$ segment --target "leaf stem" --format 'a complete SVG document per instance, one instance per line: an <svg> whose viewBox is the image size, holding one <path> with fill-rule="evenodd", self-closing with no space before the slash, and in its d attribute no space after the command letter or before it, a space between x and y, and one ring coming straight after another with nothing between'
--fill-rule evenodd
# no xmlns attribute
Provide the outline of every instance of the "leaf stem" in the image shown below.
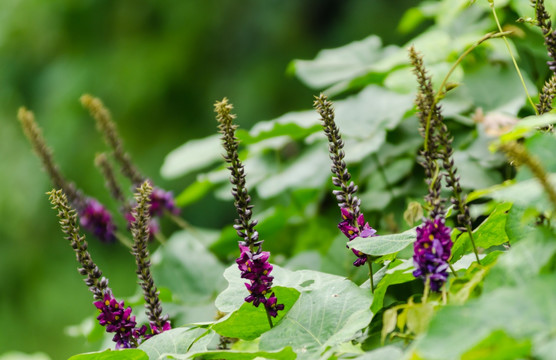
<svg viewBox="0 0 556 360"><path fill-rule="evenodd" d="M132 249L132 242L126 236L119 232L116 232L115 235L116 239L125 246L129 249Z"/></svg>
<svg viewBox="0 0 556 360"><path fill-rule="evenodd" d="M523 77L516 60L513 54L509 43L505 36L501 35L504 41L513 63L525 92L528 100L537 115L539 114L537 107L531 98L527 88ZM500 33L503 33L502 28L497 15L494 5L494 0L489 1L491 7L494 18Z"/></svg>
<svg viewBox="0 0 556 360"><path fill-rule="evenodd" d="M369 273L370 283L371 293L374 294L374 284L373 275L372 262L370 258L371 257L367 255L367 261L369 269Z"/></svg>
<svg viewBox="0 0 556 360"><path fill-rule="evenodd" d="M429 290L430 288L430 276L427 275L425 283L424 292L422 299L422 303L424 304L427 302Z"/></svg>

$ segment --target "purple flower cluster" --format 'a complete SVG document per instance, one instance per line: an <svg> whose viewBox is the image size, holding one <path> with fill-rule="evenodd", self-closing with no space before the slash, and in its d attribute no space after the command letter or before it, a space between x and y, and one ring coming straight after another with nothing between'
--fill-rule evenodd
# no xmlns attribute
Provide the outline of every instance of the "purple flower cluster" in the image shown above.
<svg viewBox="0 0 556 360"><path fill-rule="evenodd" d="M358 237L366 238L369 237L376 236L376 230L371 227L364 219L364 215L360 214L354 223L354 217L352 213L345 208L341 208L341 214L343 219L338 225L338 227L342 232L350 241ZM357 267L361 266L365 264L367 260L367 255L355 249L352 249L352 252L359 258L352 264Z"/></svg>
<svg viewBox="0 0 556 360"><path fill-rule="evenodd" d="M244 283L250 295L245 298L245 302L252 302L254 306L258 307L261 303L264 304L269 316L276 317L278 311L284 309L284 304L277 304L277 299L273 292L267 300L266 296L271 290L273 278L270 274L273 268L268 261L270 253L259 250L254 253L250 250L249 246L241 245L240 243L241 256L235 260L241 273L241 278L250 280L250 283Z"/></svg>
<svg viewBox="0 0 556 360"><path fill-rule="evenodd" d="M421 226L416 229L417 234L417 238L414 244L414 254L413 258L416 269L413 273L414 277L422 278L425 282L428 277L430 283L430 287L432 291L439 291L447 279L449 266L448 261L451 255L452 242L450 237L451 229L446 226L443 218L438 217L433 220L427 219Z"/></svg>
<svg viewBox="0 0 556 360"><path fill-rule="evenodd" d="M116 238L115 235L116 227L113 222L112 217L108 210L94 198L87 198L85 201L85 206L79 211L80 219L80 223L83 227L91 232L102 241L108 243L114 242Z"/></svg>
<svg viewBox="0 0 556 360"><path fill-rule="evenodd" d="M150 196L150 202L151 206L150 209L150 213L151 217L164 215L163 214L165 210L177 216L180 212L180 209L176 205L173 196L172 192L163 190L163 189L154 186Z"/></svg>
<svg viewBox="0 0 556 360"><path fill-rule="evenodd" d="M115 299L110 291L106 291L103 298L104 299L94 302L95 307L99 310L100 314L97 318L99 324L106 327L106 331L110 333L116 333L113 338L113 341L116 342L116 349L137 347L145 336L147 329L145 325L139 328L136 327L135 316L131 316L132 309L129 307L125 308L124 301L119 302Z"/></svg>

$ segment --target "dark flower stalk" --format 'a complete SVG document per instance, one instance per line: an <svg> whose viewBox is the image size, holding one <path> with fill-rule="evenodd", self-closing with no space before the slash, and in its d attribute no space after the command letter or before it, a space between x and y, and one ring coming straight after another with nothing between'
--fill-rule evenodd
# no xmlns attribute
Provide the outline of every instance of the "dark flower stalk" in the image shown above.
<svg viewBox="0 0 556 360"><path fill-rule="evenodd" d="M345 155L343 150L344 144L339 130L335 122L335 116L332 102L324 94L320 94L320 97L316 97L313 105L315 109L320 115L324 132L328 138L330 158L332 161L331 169L332 175L332 183L341 189L333 191L341 211L342 220L337 226L350 241L357 237L361 237L365 238L375 236L376 232L364 219L364 215L360 212L360 199L355 195L358 188L351 179L351 175L344 160ZM368 263L370 273L371 291L374 291L372 265L370 257L355 249L351 249L358 259L352 264L357 267Z"/></svg>
<svg viewBox="0 0 556 360"><path fill-rule="evenodd" d="M25 134L30 142L34 151L40 159L43 165L55 187L62 189L72 204L79 211L81 225L97 237L104 242L110 243L116 241L116 227L113 222L112 217L108 210L94 198L86 197L74 184L67 181L64 177L54 161L52 151L47 145L40 128L36 122L33 113L22 107L19 109L18 116Z"/></svg>
<svg viewBox="0 0 556 360"><path fill-rule="evenodd" d="M535 9L536 21L537 21L536 25L541 29L544 39L545 45L547 49L548 54L551 59L547 63L550 70L556 75L556 32L552 28L552 23L550 14L547 11L544 5L544 0L531 0L531 4Z"/></svg>
<svg viewBox="0 0 556 360"><path fill-rule="evenodd" d="M432 82L425 69L421 56L412 46L409 50L409 55L419 86L416 100L421 126L420 130L425 139L423 154L424 160L422 164L425 169L426 180L429 187L429 192L425 199L429 206L431 219L445 216L440 190L441 186L440 181L441 177L436 160L441 160L445 172L444 177L448 186L452 189L451 201L458 211L457 220L461 230L467 232L471 241L477 261L480 265L479 258L472 231L472 222L468 207L463 194L452 155L453 155L452 138L441 114L441 108L437 105L438 97L432 87Z"/></svg>
<svg viewBox="0 0 556 360"><path fill-rule="evenodd" d="M245 300L257 307L262 303L265 307L270 327L273 327L271 316L276 318L278 311L285 309L283 304L278 304L275 294L271 292L273 277L269 275L274 267L267 261L271 253L262 251L263 240L259 240L259 235L255 228L257 221L251 220L252 212L251 198L246 187L244 167L238 156L238 140L235 136L235 131L238 126L232 123L236 116L230 112L233 108L226 98L215 104L219 131L222 135L222 142L226 153L223 158L229 164L228 168L231 172L230 181L232 185L232 194L234 198L234 204L238 214L234 227L242 240L238 242L241 253L240 257L236 259L242 278L249 280L245 285L249 293Z"/></svg>
<svg viewBox="0 0 556 360"><path fill-rule="evenodd" d="M150 206L149 202L152 191L152 186L146 180L138 190L135 196L138 205L133 209L132 214L134 218L131 229L134 240L134 244L131 252L135 256L137 268L137 274L144 294L144 298L146 302L146 314L149 320L153 334L157 334L167 330L172 329L167 315L162 316L162 306L159 297L159 293L154 282L150 269L150 258L147 246L150 235L150 219L149 210Z"/></svg>
<svg viewBox="0 0 556 360"><path fill-rule="evenodd" d="M112 150L112 154L121 167L122 174L128 178L132 183L134 187L139 187L147 179L137 168L133 163L129 154L124 150L123 143L117 131L116 125L112 119L109 111L104 105L100 99L93 97L88 94L84 94L80 99L83 106L88 109L91 115L96 120L97 129L102 133L107 144ZM166 211L175 222L182 226L184 222L176 218L180 213L180 209L176 206L172 193L156 187L152 190L151 209L151 215L161 216Z"/></svg>
<svg viewBox="0 0 556 360"><path fill-rule="evenodd" d="M145 335L146 329L146 325L139 328L136 327L135 316L131 316L132 311L131 307L125 308L123 301L119 302L113 297L111 289L108 286L108 281L93 261L88 251L88 245L84 236L79 234L79 227L77 224L77 216L76 211L69 206L67 198L62 190L53 190L48 193L50 201L54 209L58 211L58 215L62 230L65 234L76 254L77 261L82 266L78 270L81 275L86 276L85 282L89 289L93 294L95 300L98 300L93 303L100 313L97 319L100 325L105 326L108 333L115 333L113 340L116 344L116 348L133 348L138 346Z"/></svg>

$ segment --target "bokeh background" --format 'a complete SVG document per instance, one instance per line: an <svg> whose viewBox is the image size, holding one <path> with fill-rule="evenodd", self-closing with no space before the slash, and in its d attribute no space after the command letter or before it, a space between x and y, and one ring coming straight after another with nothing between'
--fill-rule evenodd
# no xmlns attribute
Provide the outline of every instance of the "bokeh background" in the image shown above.
<svg viewBox="0 0 556 360"><path fill-rule="evenodd" d="M395 29L406 7L416 5L414 0L360 0L254 1L213 0L193 1L25 0L1 0L0 5L0 209L0 354L9 351L44 352L54 359L63 359L75 353L91 350L83 339L68 337L66 329L91 314L91 297L77 272L73 253L63 237L45 194L51 187L50 182L20 129L16 116L18 107L25 106L33 110L64 174L86 192L103 201L115 212L117 207L104 188L104 181L92 162L95 154L107 150L91 119L78 100L83 93L91 93L102 98L113 114L126 145L137 165L159 185L178 193L194 179L188 177L165 183L158 173L166 154L189 139L211 135L215 130L213 102L227 95L235 104L241 126L248 128L257 121L270 119L289 111L309 108L314 94L287 73L288 63L295 58L310 59L321 49L340 46L373 33L380 35L385 43L403 44L407 39ZM106 274L110 274L111 285L124 297L133 294L136 288L133 259L122 245L102 245L90 237L91 252ZM183 216L193 224L217 229L231 222L233 210L210 197L206 201L184 210Z"/></svg>

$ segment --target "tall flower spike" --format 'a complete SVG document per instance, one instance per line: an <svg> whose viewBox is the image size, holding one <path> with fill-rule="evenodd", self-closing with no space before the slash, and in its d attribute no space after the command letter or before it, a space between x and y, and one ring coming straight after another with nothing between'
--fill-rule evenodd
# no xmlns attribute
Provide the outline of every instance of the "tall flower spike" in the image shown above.
<svg viewBox="0 0 556 360"><path fill-rule="evenodd" d="M458 211L457 220L461 230L468 232L477 261L480 265L480 262L472 231L472 222L465 196L462 190L453 159L452 138L443 118L440 106L437 105L438 97L432 87L432 80L427 74L421 56L412 46L409 50L409 55L419 85L416 103L419 111L419 116L422 128L421 132L425 139L423 155L425 159L422 163L425 169L426 180L429 187L429 193L425 199L431 208L430 218L444 217L443 199L440 195L440 181L441 177L438 170L436 160L441 160L445 173L444 177L448 186L452 189L451 201Z"/></svg>
<svg viewBox="0 0 556 360"><path fill-rule="evenodd" d="M124 150L123 143L117 131L116 125L112 119L109 111L104 105L100 99L93 97L88 94L84 94L80 99L83 106L88 109L95 120L99 131L103 134L106 142L112 150L114 157L121 167L123 173L132 183L134 187L139 187L147 178L140 173L133 163L129 154ZM152 191L151 205L152 203L151 215L160 216L165 210L173 215L177 215L181 212L176 206L172 193L156 187ZM153 229L157 224L153 223Z"/></svg>
<svg viewBox="0 0 556 360"><path fill-rule="evenodd" d="M104 136L106 142L112 150L115 158L122 168L122 173L131 180L132 183L136 186L140 186L146 179L132 163L130 155L124 151L123 144L117 130L115 123L112 121L110 113L100 99L93 97L89 94L85 94L80 99L83 106L88 109L91 115L96 120L97 128Z"/></svg>
<svg viewBox="0 0 556 360"><path fill-rule="evenodd" d="M441 118L440 107L435 104L435 96L431 81L424 66L422 58L412 45L409 49L409 55L411 63L413 67L413 71L417 78L418 86L418 92L415 102L419 111L418 116L420 124L419 132L425 140L424 147L420 152L422 159L420 163L423 167L425 172L425 176L429 191L425 198L431 213L431 217L444 216L444 206L443 201L440 195L441 187L440 177L436 175L438 172L436 161L438 151L437 138L435 131L438 122Z"/></svg>
<svg viewBox="0 0 556 360"><path fill-rule="evenodd" d="M33 113L22 106L18 112L18 118L22 126L24 132L31 144L35 153L40 159L53 184L57 188L62 189L71 202L74 203L81 200L82 196L78 191L73 183L68 182L61 173L53 158L53 153L51 149L47 144L43 136L42 131L36 122Z"/></svg>
<svg viewBox="0 0 556 360"><path fill-rule="evenodd" d="M132 213L134 219L131 230L134 240L132 252L136 259L137 273L144 295L146 303L146 313L151 325L154 334L170 329L170 323L167 315L162 316L162 306L159 297L159 292L156 287L150 269L149 252L147 248L147 244L150 236L149 223L150 218L149 211L150 206L149 202L152 188L148 181L145 181L138 190L135 196L137 204Z"/></svg>
<svg viewBox="0 0 556 360"><path fill-rule="evenodd" d="M338 227L350 241L357 237L368 237L375 236L376 232L364 219L364 215L360 211L360 201L356 194L358 188L351 179L351 177L344 159L345 155L343 150L344 144L339 130L335 122L335 116L332 103L324 94L320 94L320 96L315 98L314 107L321 117L322 125L329 142L329 151L332 162L331 171L333 175L332 182L335 186L341 189L332 191L336 198L341 211L342 220L338 225ZM353 253L357 256L357 260L352 264L355 266L363 266L367 261L369 257L356 249L352 249Z"/></svg>
<svg viewBox="0 0 556 360"><path fill-rule="evenodd" d="M112 220L111 214L96 199L84 196L82 192L78 190L74 184L67 181L63 176L53 159L52 151L47 145L40 128L34 118L33 113L22 107L19 109L18 116L23 128L25 134L29 140L35 152L43 164L55 187L62 189L71 203L79 211L81 225L86 229L91 232L102 241L110 243L116 240L115 234L116 228Z"/></svg>
<svg viewBox="0 0 556 360"><path fill-rule="evenodd" d="M548 54L551 59L547 63L548 66L553 73L556 74L556 32L552 28L552 23L550 14L547 11L544 5L544 0L531 0L531 5L535 8L535 12L537 23L537 25L541 30L543 34L545 45L547 49Z"/></svg>
<svg viewBox="0 0 556 360"><path fill-rule="evenodd" d="M263 240L259 240L259 234L254 228L258 221L251 220L253 205L250 204L251 200L245 184L245 174L244 167L238 156L238 140L235 136L235 131L238 127L232 123L236 116L230 113L233 107L226 98L215 104L215 110L225 152L224 159L231 166L227 167L231 172L232 194L234 198L234 204L238 213L238 218L235 222L234 228L242 239L238 244L241 252L240 257L236 259L242 278L249 280L245 285L249 293L245 300L257 307L262 303L265 307L270 327L274 326L270 317L276 317L278 312L284 309L284 304L277 304L277 298L271 290L273 278L270 274L273 268L268 261L270 253L262 251ZM269 299L266 295L270 294Z"/></svg>
<svg viewBox="0 0 556 360"><path fill-rule="evenodd" d="M47 193L50 201L54 209L58 211L57 215L60 220L60 224L63 231L70 243L76 254L76 258L81 266L78 270L81 275L86 276L85 282L94 296L95 300L101 300L106 292L108 284L108 280L102 276L102 273L91 258L88 252L88 245L84 236L79 234L79 227L77 224L77 216L76 211L69 206L67 198L62 190L53 190Z"/></svg>

